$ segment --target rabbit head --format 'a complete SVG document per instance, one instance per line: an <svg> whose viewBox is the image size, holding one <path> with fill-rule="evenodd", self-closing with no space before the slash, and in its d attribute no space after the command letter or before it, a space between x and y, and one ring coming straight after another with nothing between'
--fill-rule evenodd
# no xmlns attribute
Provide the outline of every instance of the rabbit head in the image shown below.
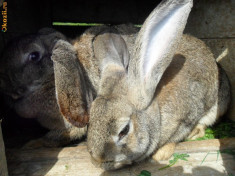
<svg viewBox="0 0 235 176"><path fill-rule="evenodd" d="M169 65L176 50L186 24L188 16L192 7L192 0L166 0L156 7L146 20L137 37L133 51L129 52L124 41L121 36L110 35L110 37L101 44L105 47L96 51L96 46L100 45L99 41L94 43L95 55L104 58L105 62L102 66L101 81L97 97L91 105L89 126L88 131L88 149L94 164L106 170L116 169L134 162L143 160L156 150L159 141L160 125L160 115L157 101L155 99L155 90L165 70ZM119 61L130 59L128 68Z"/></svg>
<svg viewBox="0 0 235 176"><path fill-rule="evenodd" d="M37 103L32 96L34 93L34 97L43 96L47 97L47 95L40 95L42 89L47 89L54 88L54 82L53 63L51 59L52 50L57 40L62 39L66 40L65 36L58 32L52 29L48 28L44 28L35 34L23 36L16 39L10 42L6 47L4 51L0 60L0 91L6 95L9 105L13 106L18 114L24 117L31 118L37 116L34 112L41 108L36 106L38 105L32 106ZM41 101L45 101L45 99L41 99Z"/></svg>

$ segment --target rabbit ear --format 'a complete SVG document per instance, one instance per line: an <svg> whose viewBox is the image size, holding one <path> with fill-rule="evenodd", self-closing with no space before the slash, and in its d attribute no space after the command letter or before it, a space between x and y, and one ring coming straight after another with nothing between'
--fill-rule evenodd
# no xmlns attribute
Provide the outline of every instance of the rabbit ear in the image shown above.
<svg viewBox="0 0 235 176"><path fill-rule="evenodd" d="M138 109L142 109L148 106L152 99L155 92L156 87L162 76L165 70L170 63L176 50L186 24L188 16L191 10L193 4L192 0L165 0L157 6L149 16L145 22L138 35L136 40L134 52L134 57L130 60L128 76L130 81L131 93L130 97L132 101L137 107Z"/></svg>
<svg viewBox="0 0 235 176"><path fill-rule="evenodd" d="M100 95L105 95L103 94L109 95L113 89L118 80L119 80L120 76L126 74L126 70L129 62L129 53L126 44L124 40L120 35L112 33L105 33L96 37L93 44L94 44L94 52L95 56L99 59L99 63L101 63L100 68L102 72L101 74L101 78L100 85L98 93Z"/></svg>
<svg viewBox="0 0 235 176"><path fill-rule="evenodd" d="M55 85L57 102L59 107L62 114L69 122L78 127L83 127L87 124L89 119L88 112L88 102L92 97L91 91L87 85L88 84L84 79L82 69L79 62L77 58L76 52L71 44L63 40L59 40L56 44L53 50L52 58L54 65Z"/></svg>
<svg viewBox="0 0 235 176"><path fill-rule="evenodd" d="M96 37L93 43L94 49L94 53L96 57L97 58L98 58L101 64L100 67L101 70L105 70L104 66L105 67L108 66L110 64L116 64L121 66L119 67L123 67L126 69L128 65L129 61L129 52L128 52L126 44L124 40L121 36L121 35L109 32L107 33L101 34Z"/></svg>

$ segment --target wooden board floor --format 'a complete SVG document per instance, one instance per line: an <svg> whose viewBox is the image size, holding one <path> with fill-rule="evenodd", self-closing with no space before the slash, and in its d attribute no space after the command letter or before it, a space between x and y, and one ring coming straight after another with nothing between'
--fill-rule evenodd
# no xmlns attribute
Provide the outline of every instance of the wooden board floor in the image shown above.
<svg viewBox="0 0 235 176"><path fill-rule="evenodd" d="M101 169L95 167L91 164L89 155L85 144L81 144L75 147L55 148L28 150L8 150L7 155L9 175L12 176L65 176L136 176L143 170L147 170L151 172L152 176L183 176L181 175L189 176L193 175L194 176L235 176L235 160L234 155L217 151L225 150L230 151L235 149L235 138L225 139L217 140L217 139L202 141L191 141L179 143L176 148L176 153L189 153L188 161L180 160L172 167L161 170L158 169L167 165L170 161L160 161L159 163L151 161L151 160L140 163L134 165L117 171L109 172L105 172Z"/></svg>

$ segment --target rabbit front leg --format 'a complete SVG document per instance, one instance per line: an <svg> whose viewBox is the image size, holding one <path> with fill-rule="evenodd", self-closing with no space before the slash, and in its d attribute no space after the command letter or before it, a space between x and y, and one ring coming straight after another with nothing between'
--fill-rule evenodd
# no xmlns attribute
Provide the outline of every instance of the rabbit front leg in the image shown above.
<svg viewBox="0 0 235 176"><path fill-rule="evenodd" d="M194 140L198 138L203 137L205 134L205 129L208 127L206 125L202 124L197 124L197 125L190 134L187 138L189 140Z"/></svg>
<svg viewBox="0 0 235 176"><path fill-rule="evenodd" d="M71 143L71 141L74 141L80 139L84 136L85 136L87 131L87 127L81 128L73 127L71 127L67 129L60 129L52 130L46 134L46 135L41 138L34 140L32 140L27 143L23 146L23 149L32 149L44 147L59 147L67 145Z"/></svg>
<svg viewBox="0 0 235 176"><path fill-rule="evenodd" d="M166 144L159 149L158 149L154 155L152 155L152 158L156 161L166 160L170 158L174 152L176 144L177 143L168 143Z"/></svg>

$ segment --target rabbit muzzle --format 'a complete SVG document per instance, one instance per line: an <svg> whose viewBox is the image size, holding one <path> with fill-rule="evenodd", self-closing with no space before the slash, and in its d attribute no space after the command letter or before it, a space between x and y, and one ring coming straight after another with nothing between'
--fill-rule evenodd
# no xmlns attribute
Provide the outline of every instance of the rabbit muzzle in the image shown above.
<svg viewBox="0 0 235 176"><path fill-rule="evenodd" d="M122 166L130 165L133 163L129 160L116 161L114 160L108 160L102 159L98 157L94 157L91 153L91 161L94 166L101 168L105 170L114 170L124 167Z"/></svg>

